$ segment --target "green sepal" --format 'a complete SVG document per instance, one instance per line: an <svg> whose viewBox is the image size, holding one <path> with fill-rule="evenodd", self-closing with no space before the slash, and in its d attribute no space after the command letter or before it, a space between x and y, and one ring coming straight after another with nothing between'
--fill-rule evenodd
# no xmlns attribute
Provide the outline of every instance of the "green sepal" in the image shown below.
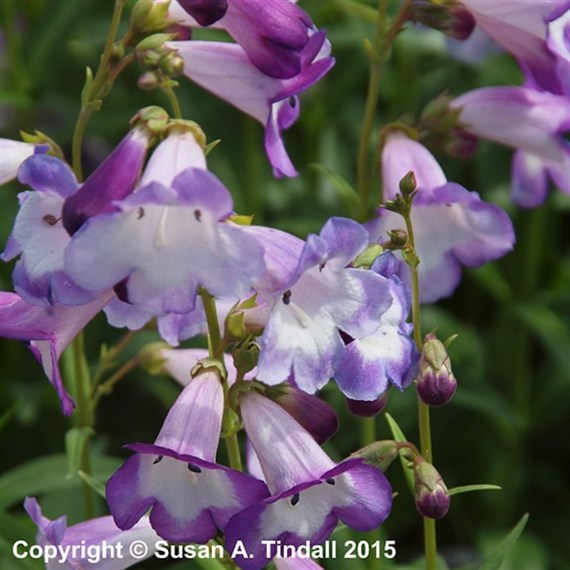
<svg viewBox="0 0 570 570"><path fill-rule="evenodd" d="M354 261L353 260L352 266L356 268L365 268L369 269L377 258L379 256L384 252L384 248L378 244L373 244L365 249L362 253L358 255Z"/></svg>

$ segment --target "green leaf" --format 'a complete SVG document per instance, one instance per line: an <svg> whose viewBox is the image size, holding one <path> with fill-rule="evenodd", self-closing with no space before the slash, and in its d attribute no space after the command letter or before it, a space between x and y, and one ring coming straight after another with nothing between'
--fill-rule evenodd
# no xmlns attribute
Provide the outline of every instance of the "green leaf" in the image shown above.
<svg viewBox="0 0 570 570"><path fill-rule="evenodd" d="M63 489L71 489L80 484L79 478L71 478L67 477L68 460L66 454L55 454L34 459L7 472L0 477L0 487L3 491L0 495L0 509L5 509L17 503L21 503L26 496L32 496L51 491ZM105 480L120 466L120 459L108 456L92 456L93 471L92 476L98 479Z"/></svg>
<svg viewBox="0 0 570 570"><path fill-rule="evenodd" d="M80 478L92 489L100 496L104 499L106 498L105 489L105 485L103 482L80 470L76 472Z"/></svg>
<svg viewBox="0 0 570 570"><path fill-rule="evenodd" d="M455 495L463 493L475 491L492 490L502 490L502 487L492 484L474 484L470 485L454 487L448 490L449 496Z"/></svg>
<svg viewBox="0 0 570 570"><path fill-rule="evenodd" d="M358 194L350 184L341 176L323 165L314 163L309 166L326 176L333 186L336 191L339 198L343 204L345 210L352 218L358 218L360 209L360 200Z"/></svg>
<svg viewBox="0 0 570 570"><path fill-rule="evenodd" d="M378 11L374 8L362 4L353 0L334 0L334 5L347 14L358 16L364 20L372 23L376 23L378 16Z"/></svg>
<svg viewBox="0 0 570 570"><path fill-rule="evenodd" d="M501 544L487 559L480 568L480 570L501 570L501 568L524 529L527 523L529 516L527 512L519 521L513 529L507 536Z"/></svg>
<svg viewBox="0 0 570 570"><path fill-rule="evenodd" d="M393 417L387 412L385 416L394 439L399 442L407 442L408 440ZM404 450L400 450L399 454L402 467L410 492L414 495L415 491L415 484L412 470L407 467L407 462L403 456Z"/></svg>

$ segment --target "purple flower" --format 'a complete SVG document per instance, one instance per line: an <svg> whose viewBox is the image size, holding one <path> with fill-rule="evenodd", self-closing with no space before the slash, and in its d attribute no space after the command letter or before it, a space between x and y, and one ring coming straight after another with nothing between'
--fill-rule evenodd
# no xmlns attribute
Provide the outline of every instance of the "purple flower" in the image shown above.
<svg viewBox="0 0 570 570"><path fill-rule="evenodd" d="M372 268L389 279L389 285L393 301L388 310L381 315L378 328L370 334L350 342L346 345L340 361L334 370L334 378L342 392L352 400L375 401L393 384L401 391L413 381L419 354L411 337L412 325L406 322L410 308L409 296L399 278L394 274L399 264L393 254L385 253L377 259ZM387 258L393 259L394 263L387 262ZM387 265L391 266L388 271L384 270Z"/></svg>
<svg viewBox="0 0 570 570"><path fill-rule="evenodd" d="M127 531L121 530L115 525L111 516L100 517L67 527L65 515L52 522L43 516L40 506L35 498L25 498L24 506L30 517L38 528L37 543L44 548L44 557L48 552L47 546L58 548L55 554L46 564L46 570L55 570L63 567L78 570L85 568L106 570L111 563L113 570L122 570L154 555L159 538L150 525L148 517L144 517L131 529ZM133 556L129 547L136 541L144 543L148 549L144 558ZM73 547L85 546L80 550L81 556L73 557ZM66 551L68 555L65 563L61 565L60 560ZM100 557L102 553L106 553L107 557Z"/></svg>
<svg viewBox="0 0 570 570"><path fill-rule="evenodd" d="M312 234L308 238L294 273L288 282L284 283L273 305L264 332L259 341L261 349L258 365L258 378L264 382L274 384L287 380L292 375L297 386L303 390L312 393L324 386L333 375L334 365L345 350L340 330L354 338L360 338L373 332L378 328L380 317L390 305L392 300L387 280L371 271L346 267L367 244L366 232L362 226L351 220L343 218L332 218L325 225L319 235Z"/></svg>
<svg viewBox="0 0 570 570"><path fill-rule="evenodd" d="M86 288L97 291L120 283L128 301L137 307L161 315L169 312L187 313L194 308L198 287L203 286L214 296L238 296L247 292L253 282L264 270L261 245L237 226L225 220L234 212L230 194L217 178L207 170L195 167L186 169L176 176L169 187L155 181L120 202L115 202L118 212L98 216L87 221L68 246L65 255L65 269L75 281ZM98 272L89 271L94 266L101 268Z"/></svg>
<svg viewBox="0 0 570 570"><path fill-rule="evenodd" d="M534 207L543 203L547 195L549 177L563 192L570 193L570 143L564 139L564 133L570 129L570 100L566 97L522 87L492 87L478 89L465 93L451 102L451 107L461 110L460 119L463 128L471 134L515 148L513 163L512 198L515 203L523 207Z"/></svg>
<svg viewBox="0 0 570 570"><path fill-rule="evenodd" d="M223 389L217 374L208 371L191 380L171 409L154 444L132 444L126 447L136 452L109 480L107 486L107 500L116 525L122 529L130 529L151 508L150 523L160 536L171 541L205 543L216 535L219 530L223 531L232 515L269 495L264 483L250 476L216 464L215 457L220 435L224 401Z"/></svg>
<svg viewBox="0 0 570 570"><path fill-rule="evenodd" d="M45 155L35 155L25 161L19 171L19 181L35 190L19 193L20 208L5 250L1 257L4 262L20 256L14 268L13 281L16 290L27 302L45 306L55 303L80 304L88 302L96 296L76 284L64 271L64 250L71 238L62 223L62 210L65 199L77 191L78 186L74 176L66 163L54 157Z"/></svg>
<svg viewBox="0 0 570 570"><path fill-rule="evenodd" d="M452 294L461 280L461 266L478 267L491 260L499 258L512 249L514 241L513 225L506 213L497 206L482 201L476 192L470 192L457 184L448 182L439 164L424 146L400 133L394 133L388 137L382 156L384 198L391 201L398 192L400 180L409 172L413 170L417 183L417 193L412 206L412 221L414 229L416 250L420 261L418 268L421 300L429 303ZM403 219L398 214L380 209L378 218L369 223L372 241L384 241L387 231L405 226ZM406 284L410 281L409 269L402 260L398 274Z"/></svg>
<svg viewBox="0 0 570 570"><path fill-rule="evenodd" d="M547 42L548 49L556 57L556 65L563 93L570 97L570 8L564 14L549 23L549 30Z"/></svg>
<svg viewBox="0 0 570 570"><path fill-rule="evenodd" d="M340 521L359 531L368 531L380 525L389 515L392 501L390 485L379 469L358 459L351 459L335 464L305 430L277 404L254 391L241 396L241 411L246 431L258 456L271 496L237 514L230 520L225 532L226 546L231 553L239 540L251 557L235 556L235 562L245 570L261 569L276 553L264 545L261 541L278 540L283 544L299 546L307 541L316 545L325 541Z"/></svg>
<svg viewBox="0 0 570 570"><path fill-rule="evenodd" d="M559 94L564 92L561 83L561 78L558 74L556 56L549 48L547 40L548 36L548 23L570 8L568 0L511 0L507 2L501 2L474 0L463 0L464 6L471 11L478 25L495 41L516 58L524 72L542 89Z"/></svg>
<svg viewBox="0 0 570 570"><path fill-rule="evenodd" d="M0 138L0 186L16 178L20 166L26 159L35 154L41 154L47 152L48 146Z"/></svg>
<svg viewBox="0 0 570 570"><path fill-rule="evenodd" d="M317 443L323 443L336 433L339 425L338 418L334 410L329 404L317 397L306 393L291 385L283 385L279 387L280 392L273 400L284 409L312 435ZM184 386L191 380L190 372L197 362L208 357L208 351L204 349L176 349L164 348L159 351L157 357L164 359L163 370ZM232 357L228 354L224 354L224 360L228 376L228 385L232 386L236 381L237 373ZM245 380L255 379L257 372L255 368L245 375Z"/></svg>
<svg viewBox="0 0 570 570"><path fill-rule="evenodd" d="M299 74L304 64L303 60L304 50L314 30L313 23L308 15L291 0L228 0L224 2L209 2L207 19L200 15L195 5L204 2L193 0L178 0L169 7L169 17L189 26L202 25L213 25L212 27L225 29L238 43L245 52L250 60L260 71L269 76L281 79L287 79ZM186 17L185 10L192 18Z"/></svg>
<svg viewBox="0 0 570 570"><path fill-rule="evenodd" d="M267 75L254 66L241 46L222 42L189 41L185 42L168 42L168 46L177 50L185 62L184 72L190 79L254 118L265 126L265 149L275 176L295 176L297 173L285 149L281 135L282 131L288 129L299 117L299 101L297 96L311 86L327 73L334 63L334 59L329 57L330 45L325 39L325 32L314 32L300 54L302 65L299 73L287 79L280 79Z"/></svg>
<svg viewBox="0 0 570 570"><path fill-rule="evenodd" d="M17 294L6 292L0 292L0 336L27 342L30 349L43 368L46 375L60 398L62 411L66 415L71 415L75 405L69 394L65 390L58 366L58 360L64 350L73 339L112 297L113 293L109 291L87 304L75 307L59 305L43 307L28 304Z"/></svg>
<svg viewBox="0 0 570 570"><path fill-rule="evenodd" d="M114 150L88 178L78 191L74 193L66 199L62 213L63 225L72 236L88 218L99 214L115 211L114 201L122 199L133 191L138 180L147 151L149 142L149 134L144 128L135 128L128 133Z"/></svg>

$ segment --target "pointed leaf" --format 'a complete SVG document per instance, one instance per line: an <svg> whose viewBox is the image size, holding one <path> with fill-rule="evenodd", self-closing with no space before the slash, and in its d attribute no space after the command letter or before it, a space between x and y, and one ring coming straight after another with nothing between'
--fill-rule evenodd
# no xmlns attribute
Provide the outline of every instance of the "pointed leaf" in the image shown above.
<svg viewBox="0 0 570 570"><path fill-rule="evenodd" d="M527 512L519 521L513 529L507 536L500 546L490 555L480 568L480 570L501 570L501 568L524 529L527 523L529 516Z"/></svg>
<svg viewBox="0 0 570 570"><path fill-rule="evenodd" d="M357 218L359 214L360 204L360 200L358 194L354 189L344 178L327 167L319 164L310 164L312 168L325 175L331 183L344 207L345 211L351 216L349 217Z"/></svg>
<svg viewBox="0 0 570 570"><path fill-rule="evenodd" d="M460 486L449 489L448 493L450 496L463 493L475 491L492 490L502 490L502 487L492 484L474 484L472 485Z"/></svg>
<svg viewBox="0 0 570 570"><path fill-rule="evenodd" d="M406 442L408 441L397 423L390 414L386 413L385 416L394 439L399 442ZM415 488L414 478L412 470L407 467L407 461L403 456L404 450L400 450L399 454L402 467L410 491L414 496Z"/></svg>

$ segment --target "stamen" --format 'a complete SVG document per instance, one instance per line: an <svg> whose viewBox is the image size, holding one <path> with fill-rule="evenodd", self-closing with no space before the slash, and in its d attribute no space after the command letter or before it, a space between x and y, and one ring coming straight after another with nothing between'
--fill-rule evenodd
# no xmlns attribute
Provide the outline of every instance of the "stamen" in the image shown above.
<svg viewBox="0 0 570 570"><path fill-rule="evenodd" d="M200 473L202 472L201 468L197 466L190 463L187 464L188 470L189 470L194 473Z"/></svg>
<svg viewBox="0 0 570 570"><path fill-rule="evenodd" d="M161 456L160 454L153 462L153 464L157 464L161 462L163 458L162 454Z"/></svg>
<svg viewBox="0 0 570 570"><path fill-rule="evenodd" d="M195 218L199 223L201 221L202 213L200 209L195 209L193 213Z"/></svg>
<svg viewBox="0 0 570 570"><path fill-rule="evenodd" d="M335 485L336 482L334 478L328 478L327 480L326 478L326 483L330 485Z"/></svg>
<svg viewBox="0 0 570 570"><path fill-rule="evenodd" d="M311 323L311 319L302 308L295 304L291 304L290 307L291 310L300 325L304 328L308 328Z"/></svg>
<svg viewBox="0 0 570 570"><path fill-rule="evenodd" d="M324 261L320 263L318 267L319 267L319 271L322 272L325 267L327 262L325 261Z"/></svg>
<svg viewBox="0 0 570 570"><path fill-rule="evenodd" d="M290 290L286 290L288 291L285 291L282 297L282 300L285 305L289 305L290 304L291 294L292 294Z"/></svg>
<svg viewBox="0 0 570 570"><path fill-rule="evenodd" d="M293 495L290 501L292 506L296 506L298 503L300 499L300 494L298 493L294 495Z"/></svg>
<svg viewBox="0 0 570 570"><path fill-rule="evenodd" d="M141 219L145 214L143 207L139 207L137 211L137 219Z"/></svg>

